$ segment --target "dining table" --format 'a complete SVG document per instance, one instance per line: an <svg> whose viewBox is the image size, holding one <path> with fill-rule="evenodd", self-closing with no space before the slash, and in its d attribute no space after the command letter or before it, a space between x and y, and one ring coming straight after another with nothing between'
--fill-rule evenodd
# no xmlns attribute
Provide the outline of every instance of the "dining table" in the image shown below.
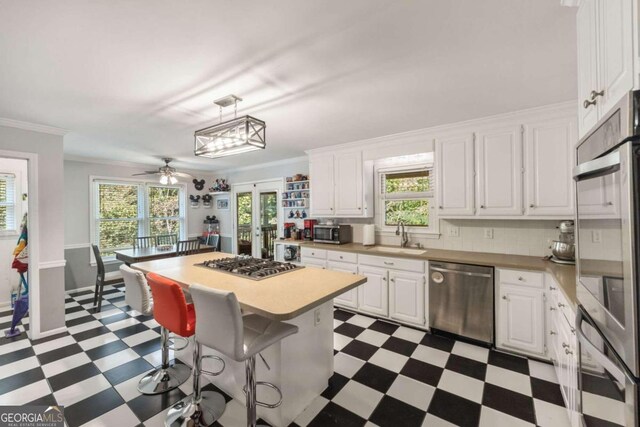
<svg viewBox="0 0 640 427"><path fill-rule="evenodd" d="M152 246L117 250L115 252L116 259L121 261L129 266L134 263L149 261L174 257L177 255L177 245L171 245L171 247ZM204 245L200 245L200 248L193 253L199 254L202 253L213 252L216 250L216 246Z"/></svg>

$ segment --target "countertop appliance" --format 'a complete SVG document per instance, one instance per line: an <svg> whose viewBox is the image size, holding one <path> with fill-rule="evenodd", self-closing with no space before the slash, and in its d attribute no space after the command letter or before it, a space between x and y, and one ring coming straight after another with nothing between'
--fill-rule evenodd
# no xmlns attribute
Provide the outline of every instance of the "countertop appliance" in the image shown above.
<svg viewBox="0 0 640 427"><path fill-rule="evenodd" d="M352 242L352 227L349 225L314 225L313 230L313 242L335 244L343 244Z"/></svg>
<svg viewBox="0 0 640 427"><path fill-rule="evenodd" d="M429 262L429 315L430 327L435 330L444 331L485 343L493 344L494 338L494 268L490 267L440 262Z"/></svg>
<svg viewBox="0 0 640 427"><path fill-rule="evenodd" d="M300 262L300 249L298 245L285 245L284 248L284 252L283 257L285 261L294 262Z"/></svg>
<svg viewBox="0 0 640 427"><path fill-rule="evenodd" d="M577 149L578 166L574 169L577 200L576 244L577 262L577 298L579 303L576 328L580 352L579 359L580 391L582 420L586 426L605 425L639 426L638 392L640 381L640 322L639 311L640 281L638 268L640 237L640 90L627 94L596 126L593 131L579 142Z"/></svg>
<svg viewBox="0 0 640 427"><path fill-rule="evenodd" d="M305 219L304 222L304 231L303 236L304 240L308 241L312 241L314 237L313 230L315 225L317 225L317 220L311 219Z"/></svg>
<svg viewBox="0 0 640 427"><path fill-rule="evenodd" d="M574 221L570 221L561 221L558 229L560 230L559 239L552 242L551 249L553 254L550 259L553 262L561 264L575 264L575 248Z"/></svg>
<svg viewBox="0 0 640 427"><path fill-rule="evenodd" d="M243 277L254 280L260 280L293 271L305 267L298 265L263 259L259 259L248 256L237 256L204 261L195 265L230 274Z"/></svg>

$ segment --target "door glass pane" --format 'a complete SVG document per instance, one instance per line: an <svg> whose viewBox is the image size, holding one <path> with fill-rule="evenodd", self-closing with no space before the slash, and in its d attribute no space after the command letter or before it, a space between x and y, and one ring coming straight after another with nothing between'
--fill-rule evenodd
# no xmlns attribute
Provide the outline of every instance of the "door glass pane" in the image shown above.
<svg viewBox="0 0 640 427"><path fill-rule="evenodd" d="M251 230L252 214L252 192L243 192L236 195L237 217L237 252L241 255L252 255L252 234Z"/></svg>
<svg viewBox="0 0 640 427"><path fill-rule="evenodd" d="M277 192L264 192L260 194L260 224L261 232L260 249L261 257L264 259L274 259L274 241L277 236L277 213L278 209L277 200Z"/></svg>

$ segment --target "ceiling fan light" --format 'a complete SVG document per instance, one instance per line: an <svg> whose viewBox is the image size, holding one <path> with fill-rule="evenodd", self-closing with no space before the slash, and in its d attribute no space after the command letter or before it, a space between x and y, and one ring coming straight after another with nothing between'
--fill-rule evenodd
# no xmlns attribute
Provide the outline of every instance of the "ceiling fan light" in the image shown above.
<svg viewBox="0 0 640 427"><path fill-rule="evenodd" d="M170 184L175 185L178 181L178 180L175 176L171 175L169 178L169 180Z"/></svg>
<svg viewBox="0 0 640 427"><path fill-rule="evenodd" d="M169 177L166 175L162 175L160 178L160 184L165 185L167 185L169 181Z"/></svg>
<svg viewBox="0 0 640 427"><path fill-rule="evenodd" d="M215 158L227 156L266 148L266 139L265 135L266 123L253 117L247 115L196 131L194 135L195 141L194 152L196 156Z"/></svg>

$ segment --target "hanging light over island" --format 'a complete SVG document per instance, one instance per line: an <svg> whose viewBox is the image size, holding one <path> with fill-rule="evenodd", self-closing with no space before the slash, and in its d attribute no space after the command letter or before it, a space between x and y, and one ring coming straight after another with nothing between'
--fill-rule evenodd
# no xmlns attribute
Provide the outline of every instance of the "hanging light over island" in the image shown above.
<svg viewBox="0 0 640 427"><path fill-rule="evenodd" d="M196 156L216 158L248 152L266 148L265 132L266 126L265 122L248 115L237 117L237 103L243 99L233 95L229 95L213 102L220 107L220 123L203 129L197 130L194 135L195 139L195 145L194 152ZM234 119L222 122L222 109L234 104Z"/></svg>

